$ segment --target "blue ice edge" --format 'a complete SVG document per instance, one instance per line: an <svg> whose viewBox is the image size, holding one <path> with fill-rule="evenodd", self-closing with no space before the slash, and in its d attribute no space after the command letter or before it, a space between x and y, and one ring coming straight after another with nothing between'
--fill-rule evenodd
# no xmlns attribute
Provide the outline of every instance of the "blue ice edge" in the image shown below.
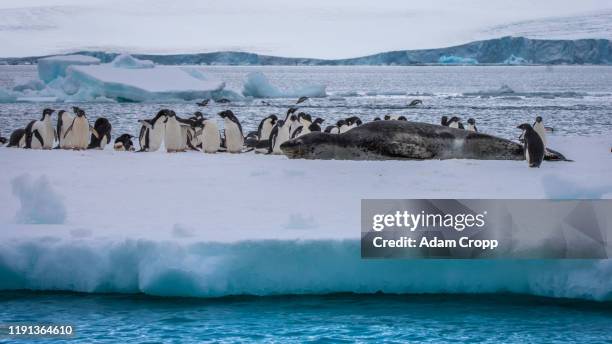
<svg viewBox="0 0 612 344"><path fill-rule="evenodd" d="M144 240L102 241L72 240L73 241L50 240L7 242L0 244L0 290L69 291L91 293L142 293L155 296L216 297L239 295L271 296L276 295L351 293L434 294L524 294L557 298L569 298L598 301L612 301L612 260L435 260L425 259L403 260L365 260L360 258L360 240L267 240L230 243L203 243L185 244Z"/></svg>

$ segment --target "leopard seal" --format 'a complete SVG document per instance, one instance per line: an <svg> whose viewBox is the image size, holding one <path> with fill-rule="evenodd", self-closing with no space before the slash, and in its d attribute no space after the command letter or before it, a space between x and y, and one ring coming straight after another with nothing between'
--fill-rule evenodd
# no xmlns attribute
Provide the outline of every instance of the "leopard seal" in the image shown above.
<svg viewBox="0 0 612 344"><path fill-rule="evenodd" d="M525 160L524 147L516 142L486 134L425 123L393 120L391 121L376 121L367 123L341 134L332 134L320 132L313 132L285 142L280 147L283 153L290 158L312 159L363 160L383 160L402 159L415 160L438 159L469 159L492 160ZM547 160L567 160L560 153L552 151Z"/></svg>

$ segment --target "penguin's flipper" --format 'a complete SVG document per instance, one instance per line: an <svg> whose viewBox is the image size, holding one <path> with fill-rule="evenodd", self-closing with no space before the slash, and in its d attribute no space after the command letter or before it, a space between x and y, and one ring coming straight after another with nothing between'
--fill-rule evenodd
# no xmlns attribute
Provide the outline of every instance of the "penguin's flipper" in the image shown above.
<svg viewBox="0 0 612 344"><path fill-rule="evenodd" d="M146 120L139 120L137 121L143 125L143 126L148 128L149 129L153 129L153 125Z"/></svg>
<svg viewBox="0 0 612 344"><path fill-rule="evenodd" d="M40 142L41 147L44 146L44 141L41 134L40 134L38 130L34 130L33 132L33 136Z"/></svg>
<svg viewBox="0 0 612 344"><path fill-rule="evenodd" d="M107 142L105 143L110 144L111 139L111 135L110 134L105 136L107 140L106 140Z"/></svg>
<svg viewBox="0 0 612 344"><path fill-rule="evenodd" d="M71 124L67 129L64 135L63 139L65 139L70 132L73 128L74 120L73 121Z"/></svg>
<svg viewBox="0 0 612 344"><path fill-rule="evenodd" d="M96 129L92 126L90 124L90 129L92 133L95 137L96 139L100 140L100 138L99 134Z"/></svg>

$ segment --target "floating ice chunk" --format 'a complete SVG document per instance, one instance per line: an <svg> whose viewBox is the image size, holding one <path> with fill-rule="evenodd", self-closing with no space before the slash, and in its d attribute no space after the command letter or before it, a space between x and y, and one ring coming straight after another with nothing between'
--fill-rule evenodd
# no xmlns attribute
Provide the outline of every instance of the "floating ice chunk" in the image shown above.
<svg viewBox="0 0 612 344"><path fill-rule="evenodd" d="M510 65L517 65L528 64L529 62L525 59L521 57L512 54L502 63Z"/></svg>
<svg viewBox="0 0 612 344"><path fill-rule="evenodd" d="M17 92L32 91L39 91L43 89L44 89L45 85L41 80L32 79L25 82L19 84L14 87L13 86L13 91Z"/></svg>
<svg viewBox="0 0 612 344"><path fill-rule="evenodd" d="M303 96L312 97L326 97L326 86L324 85L315 84L303 86L292 90L287 90L283 91L272 85L262 72L253 72L248 74L242 90L243 96L250 96L256 98L298 98Z"/></svg>
<svg viewBox="0 0 612 344"><path fill-rule="evenodd" d="M71 82L78 86L78 92L75 93L75 97L82 100L88 100L92 98L103 97L121 101L133 101L140 102L144 101L177 100L190 100L206 98L216 98L218 93L224 89L226 83L213 79L204 80L195 77L190 73L181 68L172 66L155 66L151 68L117 68L112 64L81 66L72 66L68 68L66 82Z"/></svg>
<svg viewBox="0 0 612 344"><path fill-rule="evenodd" d="M466 96L496 96L507 95L516 94L516 93L512 88L505 84L500 87L500 88L492 90L486 90L475 92L467 92L462 95Z"/></svg>
<svg viewBox="0 0 612 344"><path fill-rule="evenodd" d="M14 102L17 98L13 93L5 89L1 88L0 89L0 103L6 102L6 103L10 102Z"/></svg>
<svg viewBox="0 0 612 344"><path fill-rule="evenodd" d="M444 55L439 58L438 63L443 64L478 64L478 61L475 59L452 55Z"/></svg>
<svg viewBox="0 0 612 344"><path fill-rule="evenodd" d="M45 224L60 224L64 223L66 216L66 210L63 202L61 198L52 187L46 176L42 176L35 180L29 174L24 174L12 180L12 190L14 195L19 198L21 206L16 215L17 222L22 223Z"/></svg>
<svg viewBox="0 0 612 344"><path fill-rule="evenodd" d="M149 60L143 60L137 59L127 54L121 54L116 57L111 63L113 67L120 68L126 68L130 69L131 68L135 69L146 68L154 68L155 66L153 62Z"/></svg>
<svg viewBox="0 0 612 344"><path fill-rule="evenodd" d="M100 60L91 56L79 55L69 55L65 56L55 56L39 59L37 68L39 77L43 82L48 83L59 77L63 77L66 75L66 71L69 66L76 65L95 65L100 64Z"/></svg>

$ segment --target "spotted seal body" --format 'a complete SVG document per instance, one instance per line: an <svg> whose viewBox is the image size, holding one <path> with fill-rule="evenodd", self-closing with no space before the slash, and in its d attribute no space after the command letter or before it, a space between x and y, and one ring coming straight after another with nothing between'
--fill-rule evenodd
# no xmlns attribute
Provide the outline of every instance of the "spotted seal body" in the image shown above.
<svg viewBox="0 0 612 344"><path fill-rule="evenodd" d="M436 159L471 159L494 160L525 160L523 147L519 143L485 134L431 124L405 121L374 121L355 128L342 134L332 134L315 132L287 141L280 146L282 152L290 158L317 159L361 160L411 159L415 160ZM566 160L559 153L558 160Z"/></svg>

